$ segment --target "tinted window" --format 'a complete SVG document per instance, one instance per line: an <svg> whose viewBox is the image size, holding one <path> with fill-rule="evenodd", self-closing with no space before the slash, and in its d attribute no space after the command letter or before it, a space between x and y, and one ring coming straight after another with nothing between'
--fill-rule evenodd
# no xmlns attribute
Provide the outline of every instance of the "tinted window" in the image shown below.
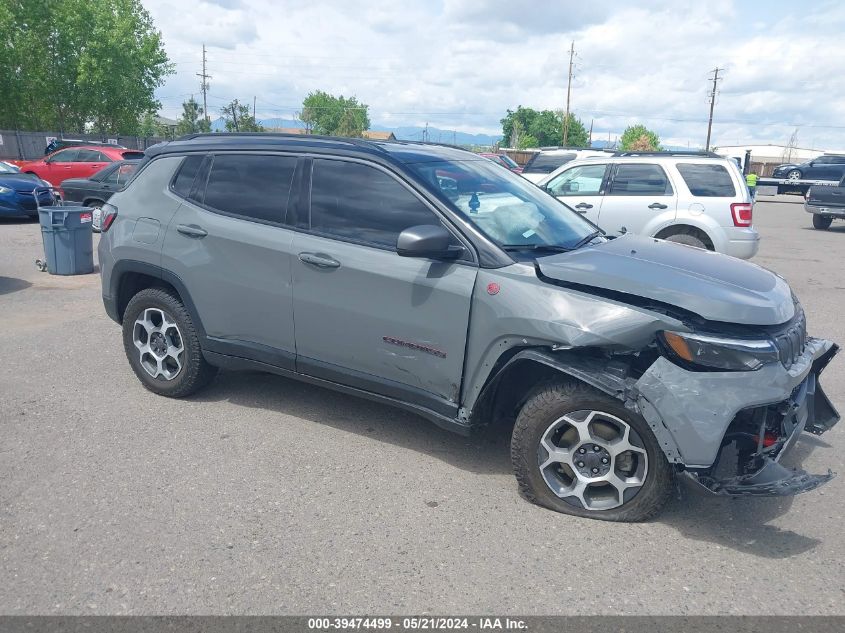
<svg viewBox="0 0 845 633"><path fill-rule="evenodd" d="M114 185L124 185L137 167L137 163L121 164L117 168L112 168L106 176L102 178L102 182L108 183ZM108 171L108 167L103 171Z"/></svg>
<svg viewBox="0 0 845 633"><path fill-rule="evenodd" d="M729 173L722 165L714 164L698 164L680 163L676 166L692 195L702 197L733 197L737 194L732 178Z"/></svg>
<svg viewBox="0 0 845 633"><path fill-rule="evenodd" d="M184 197L188 197L195 177L199 169L204 157L203 155L190 155L183 160L178 173L173 183L172 188L176 193Z"/></svg>
<svg viewBox="0 0 845 633"><path fill-rule="evenodd" d="M346 238L394 248L400 231L413 226L441 224L439 218L414 195L393 178L380 170L362 164L340 161L315 160L313 167L311 197L311 228L316 231Z"/></svg>
<svg viewBox="0 0 845 633"><path fill-rule="evenodd" d="M541 153L535 155L525 166L524 173L550 173L562 165L572 160L577 156L573 153L563 154L548 154Z"/></svg>
<svg viewBox="0 0 845 633"><path fill-rule="evenodd" d="M266 155L223 154L214 156L205 191L204 205L220 211L262 221L282 222L297 161L297 157Z"/></svg>
<svg viewBox="0 0 845 633"><path fill-rule="evenodd" d="M85 149L78 149L78 155L75 161L78 162L110 162L110 160L106 158L97 150Z"/></svg>
<svg viewBox="0 0 845 633"><path fill-rule="evenodd" d="M619 164L609 191L609 195L625 195L629 196L642 195L672 195L672 188L663 169L656 165L638 164Z"/></svg>
<svg viewBox="0 0 845 633"><path fill-rule="evenodd" d="M126 160L139 160L144 158L144 152L138 151L126 151L121 154L122 158Z"/></svg>
<svg viewBox="0 0 845 633"><path fill-rule="evenodd" d="M547 188L552 195L561 196L596 195L600 193L606 169L606 164L592 164L573 167L566 170L554 178L547 184Z"/></svg>
<svg viewBox="0 0 845 633"><path fill-rule="evenodd" d="M52 156L51 161L62 162L73 162L75 161L79 151L78 149L69 149L58 152Z"/></svg>

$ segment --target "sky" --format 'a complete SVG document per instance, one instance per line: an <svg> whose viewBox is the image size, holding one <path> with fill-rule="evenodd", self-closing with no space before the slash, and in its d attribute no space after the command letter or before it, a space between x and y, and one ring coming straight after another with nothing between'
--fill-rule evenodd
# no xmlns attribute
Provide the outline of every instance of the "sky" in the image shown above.
<svg viewBox="0 0 845 633"><path fill-rule="evenodd" d="M845 3L838 0L791 2L779 0L642 0L638 1L398 0L391 2L348 0L141 0L163 35L166 50L177 71L156 93L165 116L178 118L182 102L193 94L201 103L200 78L203 42L207 48L209 82L208 109L212 118L233 98L256 105L258 118L294 118L305 96L315 89L357 98L370 106L370 121L384 126L425 125L468 132L501 134L500 118L519 105L541 109L565 108L570 44L574 41L575 56L570 108L588 127L592 121L595 138L614 138L631 123L643 123L658 133L663 144L699 147L705 142L713 68L720 68L711 144L786 143L797 128L797 146L825 150L845 148Z"/></svg>

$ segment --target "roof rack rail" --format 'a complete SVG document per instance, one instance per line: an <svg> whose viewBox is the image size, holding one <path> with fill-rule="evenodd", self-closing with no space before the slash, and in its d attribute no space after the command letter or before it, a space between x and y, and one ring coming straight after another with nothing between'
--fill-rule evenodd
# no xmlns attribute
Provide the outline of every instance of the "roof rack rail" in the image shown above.
<svg viewBox="0 0 845 633"><path fill-rule="evenodd" d="M365 147L382 152L387 152L378 143L367 139L351 137L342 137L312 134L301 134L270 132L205 132L203 133L195 133L184 135L174 140L177 141L186 141L205 138L212 139L235 138L270 138L291 139L303 141L313 140L314 141L329 141Z"/></svg>
<svg viewBox="0 0 845 633"><path fill-rule="evenodd" d="M612 156L619 157L654 156L666 156L689 157L704 157L723 158L723 157L713 152L707 151L616 151Z"/></svg>

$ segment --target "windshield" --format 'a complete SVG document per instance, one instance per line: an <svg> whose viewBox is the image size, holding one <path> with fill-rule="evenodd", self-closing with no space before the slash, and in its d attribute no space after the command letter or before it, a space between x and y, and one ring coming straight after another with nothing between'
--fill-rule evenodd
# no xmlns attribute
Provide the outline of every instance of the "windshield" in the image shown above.
<svg viewBox="0 0 845 633"><path fill-rule="evenodd" d="M17 170L3 162L0 162L0 173L18 173Z"/></svg>
<svg viewBox="0 0 845 633"><path fill-rule="evenodd" d="M510 248L533 248L546 246L566 248L574 248L596 231L596 227L562 203L522 177L499 167L486 160L467 160L418 163L407 165L454 209L500 246Z"/></svg>
<svg viewBox="0 0 845 633"><path fill-rule="evenodd" d="M518 168L519 166L515 161L508 156L503 154L500 155L502 161L509 167L513 169L514 168Z"/></svg>

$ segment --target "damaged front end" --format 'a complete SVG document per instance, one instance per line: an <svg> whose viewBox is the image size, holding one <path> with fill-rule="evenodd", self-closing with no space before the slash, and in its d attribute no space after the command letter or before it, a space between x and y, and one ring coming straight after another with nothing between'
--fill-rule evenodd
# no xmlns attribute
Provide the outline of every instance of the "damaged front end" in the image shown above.
<svg viewBox="0 0 845 633"><path fill-rule="evenodd" d="M819 384L818 376L839 349L836 345L831 345L813 361L810 372L793 390L788 398L780 402L742 409L732 420L723 438L716 459L711 467L703 469L685 469L684 474L711 493L726 496L789 496L813 490L831 480L834 475L830 470L825 474L814 475L797 468L788 468L779 462L794 447L802 431L819 435L838 423L839 416Z"/></svg>

